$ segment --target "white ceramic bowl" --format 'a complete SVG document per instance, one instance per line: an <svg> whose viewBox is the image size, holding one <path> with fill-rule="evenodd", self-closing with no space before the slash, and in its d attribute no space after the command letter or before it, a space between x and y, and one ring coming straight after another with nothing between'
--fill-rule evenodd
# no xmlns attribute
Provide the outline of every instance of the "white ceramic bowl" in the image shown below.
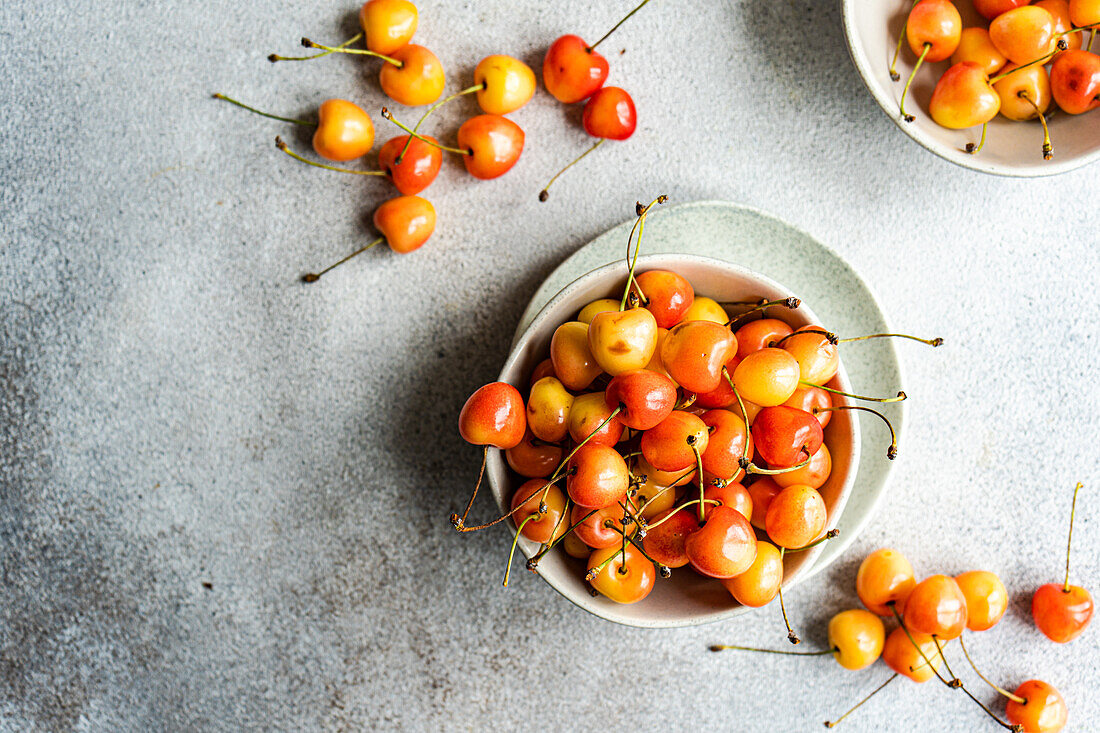
<svg viewBox="0 0 1100 733"><path fill-rule="evenodd" d="M927 149L956 164L982 172L1006 176L1031 177L1061 173L1100 159L1100 112L1080 115L1069 115L1059 111L1050 116L1049 123L1054 152L1052 161L1043 160L1041 153L1043 136L1039 121L1013 122L999 115L990 123L984 148L975 156L964 152L967 142L979 143L981 128L951 130L941 127L933 121L927 111L930 97L938 79L950 65L950 61L922 65L913 83L905 109L916 117L911 123L900 119L899 104L904 84L916 61L907 44L903 46L897 67L902 79L895 83L889 76L889 65L911 4L910 0L842 0L842 11L849 50L856 67L874 98L903 131ZM988 23L974 11L969 0L955 3L963 19L963 28Z"/></svg>
<svg viewBox="0 0 1100 733"><path fill-rule="evenodd" d="M654 628L688 626L724 619L750 609L739 606L718 580L706 579L687 568L674 570L671 580L658 579L655 588L645 600L626 606L589 593L582 563L555 549L539 562L539 574L553 587L578 606L601 617L625 625ZM566 286L545 305L516 343L498 378L526 392L531 369L548 355L551 338L558 325L573 318L584 305L596 299L621 295L626 280L627 266L622 261L595 269ZM707 257L688 255L647 255L638 258L638 272L654 269L670 269L689 279L698 294L724 301L785 298L797 294L765 277L739 266ZM828 510L827 528L834 528L852 488L859 459L860 443L858 422L850 411L836 412L824 434L833 458L833 472L821 491ZM517 484L513 479L499 450L490 450L486 472L493 495L502 512L506 510ZM822 546L787 556L784 588L798 583L811 566L820 551ZM795 327L820 322L805 303L797 310L771 309L769 316L782 318ZM830 386L851 392L843 364ZM528 558L539 549L539 544L520 538L519 546Z"/></svg>

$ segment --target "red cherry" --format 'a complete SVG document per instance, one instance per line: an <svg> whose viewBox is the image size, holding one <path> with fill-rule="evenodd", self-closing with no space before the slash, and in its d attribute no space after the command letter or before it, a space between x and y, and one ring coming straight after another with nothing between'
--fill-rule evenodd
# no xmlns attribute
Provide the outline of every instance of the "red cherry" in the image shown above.
<svg viewBox="0 0 1100 733"><path fill-rule="evenodd" d="M575 35L564 35L553 42L547 51L542 67L543 81L549 93L562 103L570 104L578 102L590 96L602 86L609 74L609 66L605 57L588 47L584 40Z"/></svg>
<svg viewBox="0 0 1100 733"><path fill-rule="evenodd" d="M673 411L677 398L676 388L667 377L646 369L640 369L620 373L611 380L605 391L605 401L608 408L621 408L616 418L629 428L639 430L649 430L665 419Z"/></svg>
<svg viewBox="0 0 1100 733"><path fill-rule="evenodd" d="M998 16L1009 10L1029 4L1030 0L973 0L973 6L978 13L988 20L993 20Z"/></svg>
<svg viewBox="0 0 1100 733"><path fill-rule="evenodd" d="M954 578L940 574L926 578L915 586L904 600L903 616L906 623L912 630L932 635L945 641L957 638L966 627L968 611L965 596Z"/></svg>
<svg viewBox="0 0 1100 733"><path fill-rule="evenodd" d="M569 497L576 505L590 509L606 507L613 503L629 489L629 472L623 457L613 448L597 443L590 442L580 447L569 461L566 470L566 486Z"/></svg>
<svg viewBox="0 0 1100 733"><path fill-rule="evenodd" d="M696 464L695 450L703 454L707 447L709 436L708 426L697 416L683 410L674 410L660 423L642 434L640 445L644 458L655 468L662 471L682 471Z"/></svg>
<svg viewBox="0 0 1100 733"><path fill-rule="evenodd" d="M1064 728L1068 715L1066 703L1058 691L1052 686L1042 681L1033 679L1022 683L1016 690L1014 694L1025 701L1021 703L1011 700L1006 704L1006 717L1010 724L1020 725L1025 733L1056 733Z"/></svg>
<svg viewBox="0 0 1100 733"><path fill-rule="evenodd" d="M719 485L712 484L707 487L704 493L704 500L720 501L720 505L735 509L748 519L750 519L753 511L753 504L751 496L746 488L739 483L730 482Z"/></svg>
<svg viewBox="0 0 1100 733"><path fill-rule="evenodd" d="M406 135L392 138L383 145L379 152L379 166L400 192L407 195L415 194L425 189L435 180L441 167L442 153L439 148L416 138L412 139L399 164L396 160L410 138ZM429 137L432 142L437 142Z"/></svg>
<svg viewBox="0 0 1100 733"><path fill-rule="evenodd" d="M707 508L704 525L685 539L685 551L693 568L705 575L717 578L729 578L741 574L751 566L756 556L756 536L748 520L736 509L725 506Z"/></svg>
<svg viewBox="0 0 1100 733"><path fill-rule="evenodd" d="M597 549L621 545L623 535L615 529L619 529L629 534L635 530L635 522L630 522L624 527L622 521L626 517L623 505L627 502L624 495L620 501L614 501L602 509L594 510L579 506L573 506L570 517L571 526L575 525L574 533L588 546Z"/></svg>
<svg viewBox="0 0 1100 733"><path fill-rule="evenodd" d="M751 434L746 428L743 420L729 410L715 409L702 414L701 419L711 430L706 449L702 454L702 462L704 470L723 480L736 480L744 474L738 463L742 456L753 456L753 447Z"/></svg>
<svg viewBox="0 0 1100 733"><path fill-rule="evenodd" d="M522 396L512 385L502 382L493 382L478 389L468 398L461 411L459 418L459 433L466 441L475 445L490 445L503 449L513 448L522 441L526 426L526 414Z"/></svg>
<svg viewBox="0 0 1100 733"><path fill-rule="evenodd" d="M667 270L650 270L635 276L636 284L647 300L645 307L653 314L659 328L671 328L680 322L684 314L694 302L694 289L687 280L678 274Z"/></svg>
<svg viewBox="0 0 1100 733"><path fill-rule="evenodd" d="M685 548L686 539L699 528L697 517L687 509L675 510L671 509L654 519L652 527L648 528L642 546L654 561L671 568L677 568L688 564L689 560Z"/></svg>
<svg viewBox="0 0 1100 733"><path fill-rule="evenodd" d="M513 167L518 160L523 150L525 136L523 130L515 123L501 115L483 114L469 119L460 126L457 136L458 147L468 151L463 160L469 173L477 179L491 179L501 176Z"/></svg>
<svg viewBox="0 0 1100 733"><path fill-rule="evenodd" d="M631 97L625 90L617 87L603 87L593 94L585 104L582 120L584 128L589 135L602 139L625 140L633 134L637 122L635 106Z"/></svg>
<svg viewBox="0 0 1100 733"><path fill-rule="evenodd" d="M752 436L756 449L767 463L774 468L787 468L801 463L815 454L823 442L823 432L820 423L815 416L802 410L781 405L763 408L757 415L752 424Z"/></svg>
<svg viewBox="0 0 1100 733"><path fill-rule="evenodd" d="M1088 591L1080 586L1069 586L1068 592L1062 584L1052 583L1041 586L1035 593L1032 600L1032 613L1034 621L1041 632L1053 641L1060 643L1066 643L1078 637L1090 623L1094 613L1094 602Z"/></svg>
<svg viewBox="0 0 1100 733"><path fill-rule="evenodd" d="M785 322L775 318L762 318L746 324L737 330L736 335L738 343L737 356L742 359L752 352L758 351L780 341L793 333L793 329Z"/></svg>
<svg viewBox="0 0 1100 733"><path fill-rule="evenodd" d="M709 392L698 393L696 397L695 406L707 408L728 408L735 414L740 415L740 406L737 401L737 397L729 381L723 376L716 388ZM732 376L741 359L736 353L731 356L724 366L727 373Z"/></svg>
<svg viewBox="0 0 1100 733"><path fill-rule="evenodd" d="M1100 55L1083 50L1070 50L1061 53L1056 57L1050 71L1051 90L1055 101L1061 109L1071 114L1080 114L1100 107Z"/></svg>
<svg viewBox="0 0 1100 733"><path fill-rule="evenodd" d="M671 378L685 389L697 393L706 393L715 390L723 380L722 369L732 356L736 354L737 345L736 338L728 328L712 321L689 321L681 323L670 329L661 346L661 359Z"/></svg>

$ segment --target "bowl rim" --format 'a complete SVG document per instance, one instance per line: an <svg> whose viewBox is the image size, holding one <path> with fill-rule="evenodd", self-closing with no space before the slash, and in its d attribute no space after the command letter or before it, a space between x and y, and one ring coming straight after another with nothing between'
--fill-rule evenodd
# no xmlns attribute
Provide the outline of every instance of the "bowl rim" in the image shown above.
<svg viewBox="0 0 1100 733"><path fill-rule="evenodd" d="M873 75L871 64L861 45L856 42L858 36L855 28L856 0L841 0L843 23L849 54L865 86L887 116L910 138L929 151L943 159L962 167L988 174L1016 178L1035 178L1052 176L1071 171L1100 159L1100 148L1073 158L1059 158L1046 162L1040 167L1022 168L1015 166L995 163L953 148L949 150L928 139L917 125L906 123L896 113L897 102L888 96L872 82Z"/></svg>
<svg viewBox="0 0 1100 733"><path fill-rule="evenodd" d="M648 621L614 613L618 606L605 606L587 594L577 596L539 572L540 577L557 592L578 607L601 618L623 625L642 628L681 628L721 621L755 609L739 605L705 614L697 614L674 620ZM625 263L619 260L594 268L567 283L538 311L522 334L518 334L511 344L508 357L501 369L498 380L510 383L507 376L515 367L533 333L549 319L550 311L588 282L624 267L620 277L625 277ZM770 288L797 296L791 289L764 275L744 266L718 258L691 254L656 253L638 256L637 267L639 271L656 267L675 268L676 264L687 261L736 273ZM850 421L849 439L851 445L849 469L838 496L835 510L831 513L825 529L832 529L843 513L857 478L861 449L861 429L858 419ZM507 511L507 498L496 477L508 475L502 451L494 448L488 452L486 475L494 500L502 511ZM825 566L817 567L816 562L824 548L823 544L804 552L804 558L795 571L783 580L783 590L789 590L819 572ZM842 360L836 378L843 390L853 391ZM540 545L521 537L518 546L528 559ZM808 321L822 322L809 306L803 303L799 309ZM516 535L517 529L512 522L505 522L512 536Z"/></svg>

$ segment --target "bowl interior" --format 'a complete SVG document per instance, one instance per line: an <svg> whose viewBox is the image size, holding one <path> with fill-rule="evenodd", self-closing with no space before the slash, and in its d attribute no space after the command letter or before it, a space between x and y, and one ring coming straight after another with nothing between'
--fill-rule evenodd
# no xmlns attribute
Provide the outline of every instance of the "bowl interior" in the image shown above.
<svg viewBox="0 0 1100 733"><path fill-rule="evenodd" d="M670 580L659 580L651 595L637 604L623 605L589 594L581 562L558 551L548 553L539 563L539 572L548 583L577 605L606 619L633 626L666 627L692 625L726 618L744 611L717 580L703 578L691 570L674 570ZM561 323L573 319L585 304L599 298L620 296L626 281L626 265L620 262L598 268L569 284L543 308L517 342L499 378L526 391L528 376L536 364L547 356L553 332ZM638 258L638 272L659 268L675 270L689 280L697 293L723 301L782 298L797 294L762 276L735 265L705 257L682 255L651 255ZM828 528L835 526L854 481L859 452L858 423L849 411L836 412L824 434L833 459L832 474L821 490L828 512ZM517 485L499 451L491 450L486 470L494 497L503 512ZM820 547L787 556L784 587L798 582L820 552ZM770 316L782 318L794 327L819 322L805 303L798 310L771 309ZM843 365L829 386L851 391ZM539 549L539 544L521 538L519 546L528 557Z"/></svg>
<svg viewBox="0 0 1100 733"><path fill-rule="evenodd" d="M926 148L959 165L990 173L1014 176L1039 176L1060 173L1100 158L1100 137L1097 120L1089 115L1070 115L1056 110L1048 117L1055 159L1044 161L1041 152L1043 136L1039 121L1013 122L1000 115L990 122L984 148L975 156L964 151L967 142L979 143L981 128L951 130L938 126L928 114L928 104L937 81L950 64L950 60L923 65L914 80L906 107L916 118L912 123L900 120L899 105L904 84L917 60L905 42L897 66L902 79L896 83L889 77L889 65L911 4L908 0L892 0L886 3L874 3L863 0L843 0L843 14L849 49L855 65L872 94L890 117L908 134ZM956 4L963 19L963 27L989 25L973 8L971 2L960 2Z"/></svg>

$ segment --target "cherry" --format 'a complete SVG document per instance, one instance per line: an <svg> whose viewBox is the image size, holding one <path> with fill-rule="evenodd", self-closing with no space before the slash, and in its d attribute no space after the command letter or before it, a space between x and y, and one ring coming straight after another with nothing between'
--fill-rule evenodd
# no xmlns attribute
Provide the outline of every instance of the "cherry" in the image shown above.
<svg viewBox="0 0 1100 733"><path fill-rule="evenodd" d="M933 677L942 664L942 658L939 654L935 639L931 635L918 632L908 632L900 627L894 629L886 638L881 655L884 662L895 672L904 676L917 683L925 682Z"/></svg>
<svg viewBox="0 0 1100 733"><path fill-rule="evenodd" d="M989 28L990 39L996 48L1011 62L1022 65L1052 53L1055 45L1055 22L1051 13L1039 6L1029 5L1009 10L993 19Z"/></svg>
<svg viewBox="0 0 1100 733"><path fill-rule="evenodd" d="M762 409L752 423L752 436L756 449L767 463L774 468L788 468L804 462L813 456L821 446L823 441L823 432L819 421L810 413L794 408L781 405Z"/></svg>
<svg viewBox="0 0 1100 733"><path fill-rule="evenodd" d="M676 382L672 379L664 365L661 356L661 352L664 341L667 338L668 330L663 328L658 327L657 336L657 343L650 361L645 368L668 378L677 386Z"/></svg>
<svg viewBox="0 0 1100 733"><path fill-rule="evenodd" d="M959 44L951 59L952 65L967 61L977 64L989 77L996 73L1006 64L1007 59L995 46L990 39L988 30L982 27L969 27L962 30ZM1064 2L1064 0L1051 0L1057 2Z"/></svg>
<svg viewBox="0 0 1100 733"><path fill-rule="evenodd" d="M620 301L609 298L603 298L592 302L586 305L579 313L576 320L586 324L590 324L594 317L600 313L619 310Z"/></svg>
<svg viewBox="0 0 1100 733"><path fill-rule="evenodd" d="M773 499L783 488L776 483L771 476L763 476L746 487L752 501L752 515L750 519L752 526L762 530L766 529L766 513Z"/></svg>
<svg viewBox="0 0 1100 733"><path fill-rule="evenodd" d="M607 548L622 545L622 532L631 533L636 529L636 524L629 520L625 526L623 522L626 517L625 496L619 501L613 502L601 509L592 510L579 506L573 507L570 519L575 533L587 546L597 549Z"/></svg>
<svg viewBox="0 0 1100 733"><path fill-rule="evenodd" d="M1029 4L1030 0L974 0L973 4L976 11L986 19L991 21L1000 15L1015 8Z"/></svg>
<svg viewBox="0 0 1100 733"><path fill-rule="evenodd" d="M461 518L456 514L451 515L451 523L461 531L465 530L464 523L475 498L483 476L489 445L506 450L514 447L521 442L526 431L526 422L522 397L514 387L504 382L494 382L478 388L466 401L459 415L459 432L463 439L472 444L485 446L480 473L466 509Z"/></svg>
<svg viewBox="0 0 1100 733"><path fill-rule="evenodd" d="M781 405L791 397L799 385L800 367L796 358L787 351L777 348L764 348L746 355L732 373L732 382L744 400L765 407Z"/></svg>
<svg viewBox="0 0 1100 733"><path fill-rule="evenodd" d="M642 370L650 361L657 344L657 325L652 312L642 308L633 308L620 311L607 311L595 315L588 329L587 336L590 350L597 362L604 371L613 376L627 371Z"/></svg>
<svg viewBox="0 0 1100 733"><path fill-rule="evenodd" d="M628 545L621 549L612 548L598 549L591 554L588 563L590 577L589 581L596 590L609 599L622 604L631 604L644 599L651 591L655 583L656 571L654 564L632 545Z"/></svg>
<svg viewBox="0 0 1100 733"><path fill-rule="evenodd" d="M1066 643L1078 637L1090 623L1094 612L1094 603L1090 593L1083 587L1070 585L1069 580L1070 555L1076 499L1082 484L1078 483L1074 489L1069 534L1067 545L1066 572L1064 582L1060 584L1051 583L1041 586L1035 593L1032 600L1032 615L1038 629L1050 639L1058 643Z"/></svg>
<svg viewBox="0 0 1100 733"><path fill-rule="evenodd" d="M677 273L666 270L651 270L638 274L635 278L635 283L642 294L645 308L652 313L659 328L669 329L679 323L694 301L694 289L686 279Z"/></svg>
<svg viewBox="0 0 1100 733"><path fill-rule="evenodd" d="M574 321L561 324L555 331L551 339L550 355L555 373L566 388L573 391L585 390L603 372L589 349L587 333L589 325Z"/></svg>
<svg viewBox="0 0 1100 733"><path fill-rule="evenodd" d="M523 130L515 123L501 115L483 114L469 119L460 126L457 137L459 147L468 151L463 160L468 172L477 179L491 179L501 176L513 167L522 153L525 138Z"/></svg>
<svg viewBox="0 0 1100 733"><path fill-rule="evenodd" d="M816 386L800 385L783 405L808 412L816 416L823 429L827 427L831 419L833 401L830 393Z"/></svg>
<svg viewBox="0 0 1100 733"><path fill-rule="evenodd" d="M767 347L773 342L779 341L790 335L793 331L791 327L782 320L771 318L761 318L741 326L736 332L738 346L737 355L740 359L744 359L749 354Z"/></svg>
<svg viewBox="0 0 1100 733"><path fill-rule="evenodd" d="M704 499L717 502L717 505L732 508L741 513L747 520L752 518L753 504L751 496L746 488L739 483L729 482L713 483L709 481L704 492Z"/></svg>
<svg viewBox="0 0 1100 733"><path fill-rule="evenodd" d="M621 372L610 381L605 392L605 401L608 408L621 407L617 419L629 428L637 430L648 430L664 420L673 410L677 397L676 388L668 378L646 369L639 369L631 371Z"/></svg>
<svg viewBox="0 0 1100 733"><path fill-rule="evenodd" d="M756 555L750 567L739 575L721 581L734 598L745 607L761 607L771 602L778 593L784 577L784 569L782 555L775 546L764 540L756 540Z"/></svg>
<svg viewBox="0 0 1100 733"><path fill-rule="evenodd" d="M723 377L716 388L709 392L697 394L694 405L705 408L723 408L728 407L732 412L740 413L740 408L737 402L737 395L730 380ZM737 355L733 353L723 366L724 374L732 374L741 360Z"/></svg>
<svg viewBox="0 0 1100 733"><path fill-rule="evenodd" d="M526 416L529 429L538 439L552 443L560 442L568 432L568 418L575 399L556 377L546 376L534 383L531 388L526 407Z"/></svg>
<svg viewBox="0 0 1100 733"><path fill-rule="evenodd" d="M693 568L705 575L717 578L729 578L737 576L749 569L755 559L756 549L756 537L748 520L738 510L725 506L717 506L707 510L705 523L685 539L685 551Z"/></svg>
<svg viewBox="0 0 1100 733"><path fill-rule="evenodd" d="M777 545L786 549L801 549L822 535L827 519L827 512L823 499L815 489L804 485L794 485L783 489L773 497L768 506L765 516L765 525L768 536Z"/></svg>
<svg viewBox="0 0 1100 733"><path fill-rule="evenodd" d="M701 417L702 421L711 430L706 447L702 454L702 464L704 470L723 480L738 480L743 474L739 462L746 457L752 455L753 448L752 437L743 420L728 410L716 409L705 412Z"/></svg>
<svg viewBox="0 0 1100 733"><path fill-rule="evenodd" d="M829 647L832 651L835 659L844 669L855 670L863 669L874 663L881 655L885 642L885 632L883 623L879 617L863 609L850 609L834 615L829 621L827 634Z"/></svg>
<svg viewBox="0 0 1100 733"><path fill-rule="evenodd" d="M529 380L531 387L541 379L548 376L556 378L556 374L554 370L553 362L549 357L538 363L533 370Z"/></svg>
<svg viewBox="0 0 1100 733"><path fill-rule="evenodd" d="M535 542L546 543L561 535L566 528L563 518L567 502L565 497L558 487L552 485L544 492L545 482L536 478L522 484L516 491L512 499L513 521L524 536Z"/></svg>
<svg viewBox="0 0 1100 733"><path fill-rule="evenodd" d="M632 472L631 483L634 503L639 506L638 513L643 519L650 520L665 513L675 505L678 493L675 487L662 485L653 480L649 475Z"/></svg>
<svg viewBox="0 0 1100 733"><path fill-rule="evenodd" d="M981 631L990 629L999 622L1007 609L1008 601L1007 591L997 575L988 571L967 571L955 577L965 599L967 610L966 627L972 631Z"/></svg>
<svg viewBox="0 0 1100 733"><path fill-rule="evenodd" d="M623 433L623 425L616 417L612 417L614 409L607 406L605 392L594 392L580 395L575 398L568 414L567 425L570 435L575 442L580 443L585 440L607 446L613 446L619 442Z"/></svg>
<svg viewBox="0 0 1100 733"><path fill-rule="evenodd" d="M278 116L259 110L217 92L213 96L264 117L305 126L317 127L313 137L313 146L318 155L329 160L344 162L363 156L372 148L374 139L374 126L368 114L352 102L340 99L329 99L322 103L318 111L319 122Z"/></svg>
<svg viewBox="0 0 1100 733"><path fill-rule="evenodd" d="M799 365L801 380L814 385L824 385L835 375L839 367L839 356L836 344L830 341L830 336L822 331L820 326L807 325L798 329L791 335L782 340L782 348L795 357Z"/></svg>
<svg viewBox="0 0 1100 733"><path fill-rule="evenodd" d="M434 53L425 47L409 43L392 53L392 63L384 64L380 73L380 82L383 92L395 101L406 106L419 106L435 102L441 95L445 85L445 74L441 63Z"/></svg>
<svg viewBox="0 0 1100 733"><path fill-rule="evenodd" d="M1100 56L1084 50L1072 50L1059 53L1051 66L1050 75L1052 93L1055 101L1061 109L1070 114L1081 114L1100 107Z"/></svg>
<svg viewBox="0 0 1100 733"><path fill-rule="evenodd" d="M705 393L716 389L722 379L722 369L731 356L736 354L737 345L736 338L728 328L711 321L689 321L680 323L671 329L662 345L661 358L672 379L685 389L697 393Z"/></svg>
<svg viewBox="0 0 1100 733"><path fill-rule="evenodd" d="M504 55L490 55L479 62L474 71L474 78L478 104L483 111L489 114L502 115L510 113L524 106L533 96L536 84L534 72L525 63L513 57Z"/></svg>
<svg viewBox="0 0 1100 733"><path fill-rule="evenodd" d="M655 483L660 486L681 486L692 482L696 474L695 469L670 471L658 470L643 457L638 458L634 474L638 476L644 476L647 480Z"/></svg>
<svg viewBox="0 0 1100 733"><path fill-rule="evenodd" d="M913 631L925 633L942 640L956 639L966 627L967 619L967 608L966 599L957 582L949 576L938 574L924 579L911 590L904 602L903 616L908 627Z"/></svg>
<svg viewBox="0 0 1100 733"><path fill-rule="evenodd" d="M962 129L984 124L995 117L1000 108L1000 98L990 85L990 79L981 66L972 62L961 62L950 67L938 81L930 100L929 111L934 121L941 126L950 129Z"/></svg>
<svg viewBox="0 0 1100 733"><path fill-rule="evenodd" d="M1066 703L1058 691L1052 686L1040 680L1032 679L1021 684L1015 691L1016 696L1023 699L1022 703L1011 699L1006 705L1006 717L1011 724L1023 726L1024 733L1055 733L1064 727L1068 716Z"/></svg>
<svg viewBox="0 0 1100 733"><path fill-rule="evenodd" d="M1081 27L1092 26L1100 22L1100 1L1096 0L1069 0L1068 4L1071 23L1077 27Z"/></svg>
<svg viewBox="0 0 1100 733"><path fill-rule="evenodd" d="M658 469L665 471L681 471L695 464L701 454L706 451L709 438L708 426L698 417L683 410L674 410L660 423L642 434L640 445L643 455L648 463Z"/></svg>
<svg viewBox="0 0 1100 733"><path fill-rule="evenodd" d="M773 477L777 484L784 488L797 484L807 485L815 489L820 489L827 481L831 473L832 464L831 455L824 442L811 458L807 465L796 469L775 474Z"/></svg>
<svg viewBox="0 0 1100 733"><path fill-rule="evenodd" d="M725 324L730 320L724 308L716 301L708 297L696 296L692 304L684 314L681 320L682 323L701 320L714 322L720 324Z"/></svg>
<svg viewBox="0 0 1100 733"><path fill-rule="evenodd" d="M1069 33L1075 24L1071 17L1070 4L1065 0L1039 0L1033 4L1048 11L1054 19L1054 35L1056 39L1065 40L1066 50L1076 50L1081 48L1083 44L1082 33ZM1096 7L1100 10L1100 2ZM1088 23L1081 23L1081 25L1088 25ZM1096 19L1100 22L1100 16Z"/></svg>
<svg viewBox="0 0 1100 733"><path fill-rule="evenodd" d="M613 503L624 494L629 486L629 473L625 461L614 448L590 441L577 449L569 460L566 472L566 486L569 497L577 506L592 509L601 509Z"/></svg>
<svg viewBox="0 0 1100 733"><path fill-rule="evenodd" d="M385 240L393 251L404 254L416 250L428 240L434 231L436 220L435 210L430 202L418 196L400 196L384 202L375 210L373 217L374 226L381 232L381 236L342 259L316 273L308 273L302 276L302 281L306 283L316 282L325 274Z"/></svg>
<svg viewBox="0 0 1100 733"><path fill-rule="evenodd" d="M869 554L862 562L857 573L856 584L857 594L863 604L871 611L881 616L891 616L893 606L904 601L916 584L912 567L907 559L898 551L888 548L883 548Z"/></svg>
<svg viewBox="0 0 1100 733"><path fill-rule="evenodd" d="M671 509L661 513L647 529L643 542L643 547L648 555L655 561L671 568L678 568L687 565L689 561L685 547L687 538L699 529L697 517L687 509Z"/></svg>
<svg viewBox="0 0 1100 733"><path fill-rule="evenodd" d="M548 444L539 440L528 430L521 442L505 452L506 460L510 467L522 476L530 478L543 478L551 475L562 460L563 450L560 446L553 444Z"/></svg>
<svg viewBox="0 0 1100 733"><path fill-rule="evenodd" d="M359 14L360 25L366 37L366 45L369 50L381 54L391 54L410 42L417 28L418 16L416 6L406 0L368 0L361 8Z"/></svg>
<svg viewBox="0 0 1100 733"><path fill-rule="evenodd" d="M549 48L543 62L543 80L548 92L560 102L568 104L576 103L588 97L602 86L609 73L609 66L606 59L587 45L578 35L565 35L554 41Z"/></svg>
<svg viewBox="0 0 1100 733"><path fill-rule="evenodd" d="M936 62L949 58L955 51L960 41L962 28L961 16L950 0L920 0L912 7L906 22L906 37L913 53L917 55L918 59L903 89L900 106L900 114L905 121L910 122L915 118L905 112L905 102L910 85L918 70L925 61Z"/></svg>
<svg viewBox="0 0 1100 733"><path fill-rule="evenodd" d="M419 193L428 187L438 175L442 162L442 154L438 147L410 136L397 136L385 142L379 151L379 167L402 194L411 195ZM396 159L405 150L400 162ZM438 142L433 138L428 137L429 142Z"/></svg>
<svg viewBox="0 0 1100 733"><path fill-rule="evenodd" d="M591 552L591 548L578 538L574 532L569 532L561 539L561 545L565 552L571 557L579 559L587 559Z"/></svg>

